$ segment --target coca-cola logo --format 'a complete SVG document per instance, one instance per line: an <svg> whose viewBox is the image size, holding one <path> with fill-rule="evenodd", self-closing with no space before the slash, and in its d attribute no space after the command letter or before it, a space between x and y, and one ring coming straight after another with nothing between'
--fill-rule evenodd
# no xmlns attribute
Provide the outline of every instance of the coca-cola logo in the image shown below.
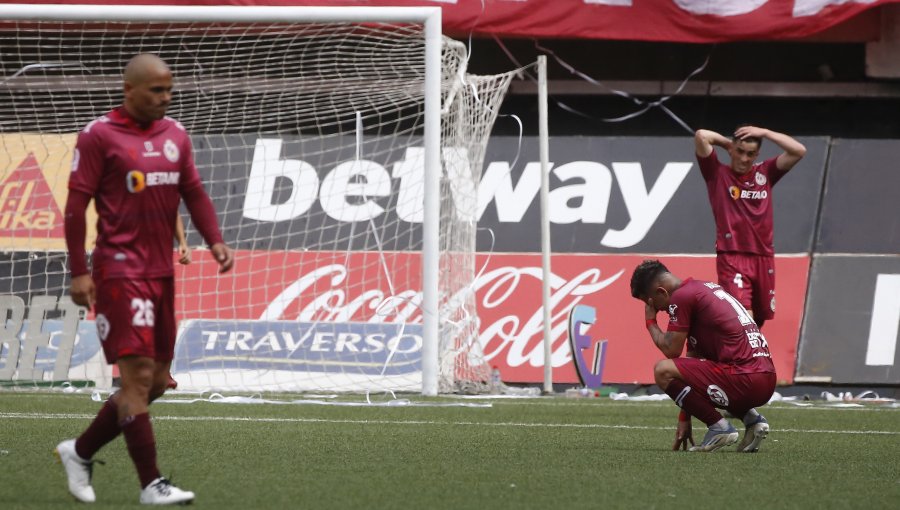
<svg viewBox="0 0 900 510"><path fill-rule="evenodd" d="M537 266L503 265L484 272L469 286L460 289L446 300L442 309L442 316L459 318L474 315L461 310L474 294L479 322L478 343L487 361L504 358L509 367L527 366L543 366L543 315L541 301L542 269ZM382 289L351 283L349 269L345 264L335 263L315 268L297 278L274 297L258 317L260 321L291 320L307 322L338 322L401 323L418 324L422 322L422 292L412 289L395 289L393 294ZM569 276L552 273L550 279L551 294L550 298L552 349L551 365L558 367L571 362L571 351L566 340L567 316L572 307L616 282L625 271L623 267L607 277L600 268L590 268Z"/></svg>
<svg viewBox="0 0 900 510"><path fill-rule="evenodd" d="M476 282L476 290L482 293L478 304L483 323L480 332L480 340L487 360L503 356L510 367L529 365L535 367L544 365L543 342L543 310L540 297L541 293L542 272L540 267L530 266L522 267L504 266L485 273ZM551 340L551 363L554 368L571 363L571 352L566 340L567 320L569 311L572 307L616 282L625 271L624 267L606 278L600 268L591 268L567 278L553 273L550 278ZM484 325L484 318L493 315L488 312L501 307L506 313Z"/></svg>

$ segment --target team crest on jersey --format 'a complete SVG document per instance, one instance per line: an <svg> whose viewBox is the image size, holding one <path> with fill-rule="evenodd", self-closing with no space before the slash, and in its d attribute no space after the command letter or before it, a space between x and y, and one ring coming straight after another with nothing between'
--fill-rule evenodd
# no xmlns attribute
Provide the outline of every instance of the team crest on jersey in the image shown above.
<svg viewBox="0 0 900 510"><path fill-rule="evenodd" d="M707 389L707 393L709 397L714 403L720 407L727 407L729 404L729 400L727 395L719 386L715 385L709 385Z"/></svg>
<svg viewBox="0 0 900 510"><path fill-rule="evenodd" d="M670 304L668 308L668 312L670 316L670 321L673 322L676 320L676 314L678 306L677 304Z"/></svg>
<svg viewBox="0 0 900 510"><path fill-rule="evenodd" d="M174 163L178 161L180 155L179 150L175 143L171 140L167 139L164 144L163 151L165 156L170 162Z"/></svg>
<svg viewBox="0 0 900 510"><path fill-rule="evenodd" d="M95 321L96 330L101 341L105 341L109 333L110 325L108 320L104 314L97 314Z"/></svg>
<svg viewBox="0 0 900 510"><path fill-rule="evenodd" d="M766 184L767 180L766 176L760 172L756 172L755 179L755 181L758 185L763 186Z"/></svg>

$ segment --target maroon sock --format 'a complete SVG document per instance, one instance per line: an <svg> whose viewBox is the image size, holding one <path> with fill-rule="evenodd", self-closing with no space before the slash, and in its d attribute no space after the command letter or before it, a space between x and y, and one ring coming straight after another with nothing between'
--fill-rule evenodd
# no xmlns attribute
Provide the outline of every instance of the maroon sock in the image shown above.
<svg viewBox="0 0 900 510"><path fill-rule="evenodd" d="M129 453L137 470L142 489L154 480L160 476L156 461L156 455L155 440L148 412L137 415L125 418L121 423L121 427Z"/></svg>
<svg viewBox="0 0 900 510"><path fill-rule="evenodd" d="M105 445L117 437L121 432L117 412L117 406L110 398L103 406L87 429L77 439L75 445L75 450L79 457L86 459L90 459Z"/></svg>
<svg viewBox="0 0 900 510"><path fill-rule="evenodd" d="M711 426L723 418L713 405L702 395L693 390L691 386L686 385L682 380L677 379L673 379L668 385L665 391L675 402L676 404L692 416L696 417L708 426Z"/></svg>

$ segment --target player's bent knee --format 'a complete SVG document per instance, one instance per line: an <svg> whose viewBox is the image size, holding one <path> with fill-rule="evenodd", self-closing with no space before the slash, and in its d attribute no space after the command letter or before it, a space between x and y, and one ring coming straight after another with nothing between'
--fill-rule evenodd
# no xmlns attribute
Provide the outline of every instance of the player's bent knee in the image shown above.
<svg viewBox="0 0 900 510"><path fill-rule="evenodd" d="M665 359L657 362L654 368L654 374L655 380L658 386L665 388L671 380L680 376L680 374L673 361L669 359Z"/></svg>

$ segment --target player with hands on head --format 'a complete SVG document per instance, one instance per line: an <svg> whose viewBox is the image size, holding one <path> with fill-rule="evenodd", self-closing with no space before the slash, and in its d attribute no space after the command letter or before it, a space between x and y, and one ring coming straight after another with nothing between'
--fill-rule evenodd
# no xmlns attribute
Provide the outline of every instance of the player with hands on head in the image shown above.
<svg viewBox="0 0 900 510"><path fill-rule="evenodd" d="M694 137L696 156L706 186L716 225L716 260L718 283L747 309L761 328L765 321L773 318L775 311L775 266L774 261L772 188L775 184L804 157L807 148L788 135L760 127L745 125L737 128L730 139L716 132L703 129L697 130ZM771 141L784 151L777 156L756 164L764 138ZM720 164L715 146L725 149L730 157L730 165Z"/></svg>
<svg viewBox="0 0 900 510"><path fill-rule="evenodd" d="M740 303L717 284L688 278L682 281L657 260L646 260L634 270L631 280L631 295L644 304L645 322L652 341L666 358L658 362L654 368L655 383L681 408L673 448L704 452L711 452L737 442L738 431L716 408L724 409L742 420L746 428L744 436L738 447L739 452L757 452L769 429L768 422L755 408L767 403L775 391L776 375L767 342L753 319ZM694 445L690 417L696 417L707 425L708 431L699 445ZM668 328L664 333L657 323L657 314L662 311L668 313ZM687 344L687 356L682 355Z"/></svg>
<svg viewBox="0 0 900 510"><path fill-rule="evenodd" d="M95 309L97 330L108 363L118 365L122 387L106 401L88 428L76 439L61 441L56 451L66 471L69 491L82 503L97 500L91 482L93 457L101 448L122 433L140 482L140 504L174 504L191 502L195 494L178 488L160 474L157 464L156 443L147 407L166 391L176 336L172 243L180 202L183 198L194 224L208 245L221 273L230 270L234 262L232 250L223 242L212 203L206 193L194 162L191 141L182 124L164 115L172 100L173 78L167 64L155 55L141 53L130 60L124 70L123 105L91 122L79 133L70 178L64 225L71 272L71 295L74 303ZM92 272L88 271L85 250L86 228L85 210L93 198L98 213L96 245L92 257Z"/></svg>

